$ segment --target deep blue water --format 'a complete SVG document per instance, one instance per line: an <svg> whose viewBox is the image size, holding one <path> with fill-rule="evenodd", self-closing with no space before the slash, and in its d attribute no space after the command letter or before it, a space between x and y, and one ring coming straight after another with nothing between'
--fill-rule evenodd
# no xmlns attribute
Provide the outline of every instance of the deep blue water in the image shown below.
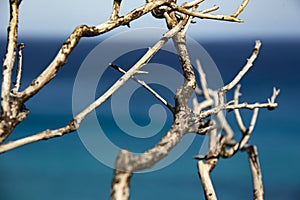
<svg viewBox="0 0 300 200"><path fill-rule="evenodd" d="M241 100L258 101L265 101L271 94L273 86L279 87L282 91L278 98L279 106L275 111L260 110L259 118L250 142L258 146L263 176L266 199L278 200L283 199L297 199L300 195L300 155L299 103L300 99L299 91L300 57L300 38L296 39L265 39L258 59L254 66L241 82L243 96ZM97 161L86 149L80 140L77 133L71 133L61 138L57 138L28 145L0 155L0 199L7 200L22 199L26 200L43 199L108 199L113 170ZM92 40L84 39L69 58L67 64L59 72L53 83L49 83L38 95L25 104L32 112L27 118L13 133L8 140L12 140L50 128L57 128L65 125L72 117L72 88L79 66L90 51L99 43L101 39L97 38ZM197 162L191 157L198 154L203 137L197 136L192 145L181 158L166 168L150 173L135 174L132 179L131 186L131 199L203 199L203 193L197 173ZM232 158L227 160L222 159L212 174L213 180L217 194L221 200L252 199L251 177L246 154L239 153ZM200 41L216 63L224 81L228 82L240 69L251 52L254 43L252 39L215 42L211 41ZM26 45L24 52L24 70L23 87L29 84L32 79L45 68L52 58L64 39L50 40L36 40L25 38L20 38ZM143 151L153 145L168 128L171 122L171 113L166 111L168 119L162 131L156 136L145 140L133 138L125 135L116 126L111 116L110 100L97 109L98 118L107 132L111 133L108 137L117 144L125 148L132 148L137 151ZM139 89L131 101L132 118L140 125L145 125L150 122L147 113L150 105L158 102L142 89ZM121 75L110 69L106 71L108 79L104 79L97 87L97 93L101 94L107 88ZM165 87L152 86L165 94L165 98L172 103L173 96ZM228 113L228 117L235 130L237 129L232 113ZM134 60L123 59L124 66L131 64ZM0 52L3 56L5 44L2 39ZM247 117L249 112L243 112ZM142 102L138 99L143 96ZM231 92L226 98L231 97Z"/></svg>

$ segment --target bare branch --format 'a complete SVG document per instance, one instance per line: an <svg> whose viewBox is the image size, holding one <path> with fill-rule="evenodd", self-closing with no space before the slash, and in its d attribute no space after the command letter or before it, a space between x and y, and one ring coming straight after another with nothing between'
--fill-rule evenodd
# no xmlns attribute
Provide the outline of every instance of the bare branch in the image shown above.
<svg viewBox="0 0 300 200"><path fill-rule="evenodd" d="M10 1L10 19L8 31L7 44L7 48L6 53L4 58L2 76L2 84L1 97L2 117L5 121L11 113L10 106L11 81L12 73L15 61L15 50L17 46L18 24L19 9L19 5L21 1Z"/></svg>
<svg viewBox="0 0 300 200"><path fill-rule="evenodd" d="M262 200L264 195L261 172L258 159L257 150L255 146L248 145L249 140L257 119L259 108L275 109L278 105L276 99L280 91L275 88L267 103L239 103L240 87L239 82L252 66L258 55L261 45L261 41L256 41L252 54L245 65L233 79L232 81L217 91L210 89L207 85L206 76L198 59L196 62L200 78L201 88L197 88L194 72L188 53L186 42L186 33L193 18L208 19L237 22L242 22L238 17L248 4L249 0L244 0L232 15L208 14L220 8L216 6L197 12L196 8L205 0L196 0L178 5L176 0L146 0L146 4L122 16L118 16L122 0L113 0L112 12L109 20L96 26L81 25L77 27L61 47L56 56L43 72L24 90L20 91L22 72L22 54L23 44L17 45L18 10L21 0L10 0L10 18L7 41L7 50L3 64L1 98L2 113L0 119L0 154L24 145L34 142L62 136L77 130L88 114L98 107L131 78L145 88L173 112L174 120L172 126L156 145L140 155L134 155L126 150L121 150L116 160L113 181L111 185L111 200L127 200L130 195L130 182L133 172L151 167L168 155L175 146L180 143L185 134L191 132L203 135L208 134L210 138L208 152L204 155L194 157L198 160L198 171L205 194L205 198L209 200L217 199L210 174L218 162L220 157L227 158L231 157L237 152L241 150L247 151L253 179L254 195L254 200ZM115 65L111 64L112 67L122 73L122 77L118 80L102 95L76 115L68 124L63 127L52 130L48 129L30 136L4 143L5 140L18 124L24 120L29 112L24 105L26 101L37 93L49 82L53 79L60 68L66 63L67 59L79 42L82 37L92 37L106 33L117 27L125 25L129 26L130 22L150 12L156 18L162 18L166 20L169 31L132 66L127 72ZM176 91L174 108L145 82L136 78L136 74L146 73L140 70L165 44L172 37L181 64L185 82ZM233 111L239 127L242 133L242 138L237 143L234 139L234 133L224 115L224 110ZM248 128L246 128L239 110L243 108L254 110ZM16 57L16 48L18 53L18 60L16 82L12 91L12 73ZM188 103L193 92L204 97L204 101L198 102L197 98L193 99L194 109L190 109ZM225 94L236 86L233 101L225 102ZM206 119L211 116L216 117Z"/></svg>

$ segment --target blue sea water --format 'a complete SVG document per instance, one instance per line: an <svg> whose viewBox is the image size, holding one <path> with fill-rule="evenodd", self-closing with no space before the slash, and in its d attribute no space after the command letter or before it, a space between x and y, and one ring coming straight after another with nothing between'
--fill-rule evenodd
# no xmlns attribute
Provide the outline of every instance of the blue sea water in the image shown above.
<svg viewBox="0 0 300 200"><path fill-rule="evenodd" d="M259 117L250 142L258 147L264 183L266 199L278 200L283 199L299 199L300 193L300 155L299 104L300 100L299 89L300 59L299 55L300 39L270 39L266 38L263 42L261 53L254 66L242 81L242 101L266 101L272 93L272 87L276 86L282 90L278 99L279 107L273 111L260 110ZM77 133L72 133L62 137L27 145L0 155L0 200L57 199L62 200L75 199L108 199L113 170L96 160L83 145ZM47 129L58 128L67 124L72 117L72 89L78 68L86 56L100 41L98 38L90 40L84 39L69 58L67 64L59 72L54 80L50 83L35 97L25 104L32 112L22 124L20 124L8 139L13 140ZM200 182L197 173L197 161L191 158L199 153L203 137L197 136L190 148L177 161L165 168L154 172L135 174L131 182L131 199L204 199ZM221 200L252 199L251 176L246 153L239 153L229 160L221 159L219 164L212 173L212 177L217 194ZM243 65L250 54L255 40L245 38L244 40L216 41L199 41L209 53L218 67L225 83L231 80ZM22 81L24 87L46 67L54 56L64 39L49 39L37 40L29 38L20 38L26 45L24 52L24 77ZM125 135L116 126L110 114L110 100L97 109L98 118L113 141L119 145L139 151L143 151L153 145L171 124L171 113L167 111L168 119L160 134L145 141L133 139ZM138 100L138 96L132 99L132 117L138 124L143 125L149 124L148 111L149 107L155 100L150 97L144 98L142 103ZM97 92L101 93L121 74L107 71L110 78L98 85ZM158 87L159 90L165 92L167 100L172 102L173 96L168 91ZM237 131L232 113L227 113L229 121ZM149 94L142 89L138 90L139 95L144 97ZM5 43L2 39L0 52L3 56ZM248 117L250 112L242 112ZM125 59L125 64L132 62ZM231 97L231 92L226 98Z"/></svg>

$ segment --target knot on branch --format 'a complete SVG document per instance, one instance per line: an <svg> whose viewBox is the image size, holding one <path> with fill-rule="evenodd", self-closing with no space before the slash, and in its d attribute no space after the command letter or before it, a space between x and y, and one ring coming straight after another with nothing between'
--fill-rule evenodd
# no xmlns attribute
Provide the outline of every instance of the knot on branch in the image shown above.
<svg viewBox="0 0 300 200"><path fill-rule="evenodd" d="M76 119L72 119L69 123L70 131L74 131L78 129L80 125L79 121Z"/></svg>
<svg viewBox="0 0 300 200"><path fill-rule="evenodd" d="M164 15L164 13L168 10L166 8L162 7L158 7L154 9L153 9L151 13L153 17L160 19L165 18Z"/></svg>
<svg viewBox="0 0 300 200"><path fill-rule="evenodd" d="M23 0L10 0L10 4L17 4L19 6L22 1Z"/></svg>

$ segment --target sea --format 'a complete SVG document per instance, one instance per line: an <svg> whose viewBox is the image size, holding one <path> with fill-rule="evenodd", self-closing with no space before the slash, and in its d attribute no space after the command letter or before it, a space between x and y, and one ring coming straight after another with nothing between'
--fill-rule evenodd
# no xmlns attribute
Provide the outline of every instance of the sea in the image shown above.
<svg viewBox="0 0 300 200"><path fill-rule="evenodd" d="M263 37L261 52L253 66L241 81L241 102L265 102L271 97L274 87L279 88L281 92L277 99L278 107L274 110L260 109L258 119L249 143L257 145L265 192L265 199L280 200L284 199L297 200L300 196L300 120L299 116L300 108L300 38L281 38ZM26 145L0 155L0 200L83 200L109 199L111 182L113 175L112 165L115 159L112 149L98 140L90 146L88 136L84 136L84 130L80 128L75 132L59 137ZM132 94L125 89L115 98L110 98L92 113L96 120L100 124L102 132L98 133L98 128L84 122L88 133L104 134L114 147L123 148L139 153L143 152L152 147L166 132L172 124L172 113L147 91L131 80L131 84L138 86ZM74 102L84 101L84 97L74 95L77 78L83 64L94 48L106 40L100 37L94 38L83 38L68 59L66 65L61 68L54 79L24 105L30 110L29 116L15 129L6 142L16 140L49 129L64 127L87 103L74 109ZM131 180L130 199L183 199L188 200L205 199L197 171L197 161L192 157L205 152L205 136L199 136L191 133L185 137L193 138L191 142L181 154L165 166L134 174ZM216 168L212 171L211 176L218 198L222 200L230 200L253 199L251 174L247 154L239 151L234 157L220 160ZM218 69L224 84L230 82L243 66L251 54L256 38L245 37L219 40L195 39L211 57ZM66 38L44 38L20 37L20 41L26 45L23 51L23 69L21 90L25 88L47 67ZM94 89L94 100L106 91L115 81L121 77L121 73L100 62L98 68L105 68L104 75L97 83ZM138 49L111 61L126 70L136 62L146 50ZM132 121L136 124L140 127L146 127L151 123L162 125L156 135L142 135L128 135ZM152 59L164 60L163 65L173 66L177 72L181 73L176 56L169 52L163 52ZM170 104L174 106L174 92L155 81L151 86L163 96ZM241 137L232 112L225 112L229 122L236 134L235 140ZM108 47L106 53L112 54L123 45L132 45L135 41ZM82 96L88 91L93 74L83 80L86 84L81 88ZM169 74L151 75L150 71L149 76L177 82L175 78ZM252 111L242 110L245 125L249 124ZM2 37L0 55L4 57L6 42ZM230 92L226 95L227 100L231 100L234 93ZM129 109L129 113L119 111L123 106ZM95 149L103 153L99 155L94 153ZM119 124L123 124L128 127L119 128ZM155 114L156 109L164 110ZM139 75L140 79L149 75ZM119 106L116 110L113 103ZM103 154L108 156L102 159ZM126 121L128 117L133 120Z"/></svg>

